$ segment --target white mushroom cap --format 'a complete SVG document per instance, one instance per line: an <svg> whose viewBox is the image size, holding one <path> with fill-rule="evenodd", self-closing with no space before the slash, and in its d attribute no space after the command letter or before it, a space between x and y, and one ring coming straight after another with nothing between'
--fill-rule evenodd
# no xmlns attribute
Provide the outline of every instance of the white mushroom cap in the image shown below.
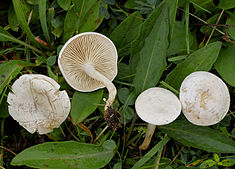
<svg viewBox="0 0 235 169"><path fill-rule="evenodd" d="M224 82L219 78L215 75L211 73L202 71L197 71L199 72L194 72L187 76L182 83L180 89L180 100L182 104L183 112L187 119L193 124L203 126L207 126L215 124L219 122L224 118L227 113L229 109L230 103L230 97L228 89Z"/></svg>
<svg viewBox="0 0 235 169"><path fill-rule="evenodd" d="M66 91L59 91L59 84L54 80L48 77L43 75L34 74L25 74L15 81L13 85L12 84L12 89L13 93L8 94L7 102L9 103L9 114L22 126L31 133L33 133L36 131L40 134L45 134L51 132L54 128L58 128L63 122L67 117L70 111L70 101Z"/></svg>
<svg viewBox="0 0 235 169"><path fill-rule="evenodd" d="M104 83L94 77L91 77L93 73L89 76L85 69L89 67L93 67L97 71L111 81L114 79L117 74L117 61L118 57L116 47L110 39L103 35L98 33L92 32L85 32L87 33L82 33L75 36L68 40L64 46L61 50L59 55L58 62L59 67L64 77L68 84L76 90L83 92L88 92L96 90L105 87Z"/></svg>
<svg viewBox="0 0 235 169"><path fill-rule="evenodd" d="M135 103L135 105L136 111L139 117L146 122L156 125L163 125L168 124L172 122L180 115L181 109L181 105L179 99L170 91L166 89L157 87L153 87L155 88L150 88L141 93L138 97Z"/></svg>

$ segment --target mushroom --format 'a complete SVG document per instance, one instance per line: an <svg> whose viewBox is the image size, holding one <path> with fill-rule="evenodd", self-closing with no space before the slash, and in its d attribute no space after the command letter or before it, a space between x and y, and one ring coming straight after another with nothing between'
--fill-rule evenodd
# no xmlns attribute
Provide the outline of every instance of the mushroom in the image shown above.
<svg viewBox="0 0 235 169"><path fill-rule="evenodd" d="M58 63L60 69L64 77L68 84L76 90L82 92L89 92L97 90L105 87L108 89L109 95L108 100L106 102L104 115L105 119L110 127L114 129L119 125L120 119L120 114L114 110L112 105L114 103L117 91L112 81L117 74L117 62L118 56L117 51L115 46L111 40L105 36L101 34L93 32L85 32L77 35L68 40L61 50L59 54Z"/></svg>
<svg viewBox="0 0 235 169"><path fill-rule="evenodd" d="M198 71L192 73L185 78L181 85L180 90L180 100L182 105L183 113L188 120L192 123L196 125L202 126L206 126L213 125L219 122L224 118L227 113L229 109L230 103L230 97L228 89L226 85L220 78L213 74L208 72L202 71Z"/></svg>
<svg viewBox="0 0 235 169"><path fill-rule="evenodd" d="M60 85L54 80L46 76L37 74L24 74L20 78L16 80L12 86L12 94L11 91L8 95L7 101L9 105L8 107L9 113L13 118L15 120L29 132L33 134L36 130L39 134L46 134L50 132L55 128L59 127L67 117L70 111L70 101L68 95L65 91L59 91Z"/></svg>
<svg viewBox="0 0 235 169"><path fill-rule="evenodd" d="M139 95L135 103L136 112L141 119L148 123L147 131L145 137L144 141L140 147L138 147L142 150L146 150L148 147L155 130L157 124L158 125L164 125L168 124L172 122L180 115L181 109L181 105L179 100L176 95L175 95L170 91L166 89L158 87L154 87L146 90Z"/></svg>

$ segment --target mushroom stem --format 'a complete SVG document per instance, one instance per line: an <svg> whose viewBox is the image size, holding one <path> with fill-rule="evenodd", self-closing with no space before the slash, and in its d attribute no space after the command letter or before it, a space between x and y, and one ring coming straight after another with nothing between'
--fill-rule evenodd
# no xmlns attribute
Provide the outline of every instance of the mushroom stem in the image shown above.
<svg viewBox="0 0 235 169"><path fill-rule="evenodd" d="M144 150L146 150L148 148L151 141L151 139L154 133L156 127L157 126L149 123L148 122L147 130L144 141L143 142L139 147L139 149Z"/></svg>
<svg viewBox="0 0 235 169"><path fill-rule="evenodd" d="M103 83L108 90L109 93L109 97L107 101L106 102L105 109L106 111L108 107L112 106L113 102L114 103L117 91L114 85L111 80L110 80L103 75L97 71L95 69L93 65L89 63L88 63L84 65L84 70L87 74L88 75L94 79L95 79Z"/></svg>

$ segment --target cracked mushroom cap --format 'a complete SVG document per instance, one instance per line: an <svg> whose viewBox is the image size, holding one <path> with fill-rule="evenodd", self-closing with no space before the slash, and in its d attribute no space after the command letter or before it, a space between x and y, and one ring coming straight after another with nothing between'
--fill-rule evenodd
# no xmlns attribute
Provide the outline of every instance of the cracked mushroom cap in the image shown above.
<svg viewBox="0 0 235 169"><path fill-rule="evenodd" d="M95 90L106 87L103 83L99 81L94 79L86 74L84 70L85 65L90 65L94 67L96 71L97 71L103 75L111 81L114 79L117 74L117 61L118 57L116 47L110 39L103 35L98 33L92 32L85 32L87 33L82 33L75 36L68 40L64 46L61 50L59 55L58 62L59 67L67 83L71 86L76 90L83 92L89 92Z"/></svg>
<svg viewBox="0 0 235 169"><path fill-rule="evenodd" d="M194 72L187 76L182 83L180 89L180 100L182 104L183 113L188 120L192 123L196 125L202 126L206 126L213 125L219 122L224 118L227 113L229 109L230 103L230 97L228 89L224 82L219 78L215 75L211 73L202 71L197 71L199 72Z"/></svg>
<svg viewBox="0 0 235 169"><path fill-rule="evenodd" d="M180 115L181 109L181 105L179 99L170 91L166 89L158 87L153 87L155 88L150 88L141 93L137 98L135 105L136 111L139 117L146 122L155 125L163 125L168 124L172 122Z"/></svg>
<svg viewBox="0 0 235 169"><path fill-rule="evenodd" d="M9 105L8 107L9 113L13 118L15 120L28 131L31 133L37 132L40 134L45 134L51 132L54 128L58 128L64 121L67 117L70 111L70 101L66 91L59 91L59 84L54 80L46 76L37 74L24 74L20 78L16 80L12 86L12 92L14 93L9 93L8 96L7 101Z"/></svg>

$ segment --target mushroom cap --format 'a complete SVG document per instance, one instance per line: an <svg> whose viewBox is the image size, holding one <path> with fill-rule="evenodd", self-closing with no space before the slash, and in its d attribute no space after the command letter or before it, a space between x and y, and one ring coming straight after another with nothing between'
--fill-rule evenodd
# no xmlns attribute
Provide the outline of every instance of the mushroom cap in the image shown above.
<svg viewBox="0 0 235 169"><path fill-rule="evenodd" d="M150 88L141 93L137 98L135 105L136 111L139 117L146 122L156 125L163 125L168 124L172 122L180 115L181 109L181 105L179 100L176 95L175 95L170 91L166 89L158 87L153 87L155 88Z"/></svg>
<svg viewBox="0 0 235 169"><path fill-rule="evenodd" d="M96 90L106 86L101 82L92 78L85 73L84 68L86 64L92 65L95 69L97 71L103 75L111 81L114 79L117 74L117 62L118 56L117 51L115 46L111 40L105 36L101 34L93 32L85 32L87 33L82 33L75 36L68 40L61 50L59 54L58 63L60 69L64 77L68 84L76 90L83 92L88 92Z"/></svg>
<svg viewBox="0 0 235 169"><path fill-rule="evenodd" d="M228 89L224 82L219 78L215 75L211 73L203 71L198 71L192 73L185 78L181 85L180 90L180 100L182 105L183 113L188 120L192 123L196 125L203 126L207 126L215 124L219 122L224 118L227 113L229 109L230 103L230 97Z"/></svg>
<svg viewBox="0 0 235 169"><path fill-rule="evenodd" d="M70 101L68 95L66 91L59 91L60 85L54 80L46 76L37 74L24 74L20 78L16 80L12 86L12 92L14 93L9 93L7 98L9 114L22 126L31 133L37 132L40 134L45 134L51 132L54 128L58 128L63 122L67 117L70 111Z"/></svg>

